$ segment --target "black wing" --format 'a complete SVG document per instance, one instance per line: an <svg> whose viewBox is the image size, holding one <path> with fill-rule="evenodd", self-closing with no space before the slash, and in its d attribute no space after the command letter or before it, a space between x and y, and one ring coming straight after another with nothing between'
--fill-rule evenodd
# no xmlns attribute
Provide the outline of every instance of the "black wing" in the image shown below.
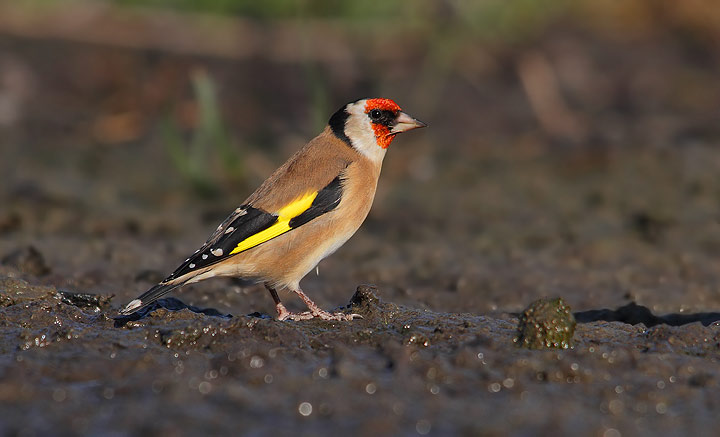
<svg viewBox="0 0 720 437"><path fill-rule="evenodd" d="M243 205L235 210L216 230L201 248L186 260L167 278L161 282L165 283L195 270L206 267L229 257L232 250L243 240L271 226L277 222L278 217L272 214L248 205Z"/></svg>
<svg viewBox="0 0 720 437"><path fill-rule="evenodd" d="M289 223L290 228L296 228L336 208L340 201L342 196L342 185L340 175L332 181L326 187L319 191L311 206L306 211L290 220Z"/></svg>
<svg viewBox="0 0 720 437"><path fill-rule="evenodd" d="M186 274L219 262L229 257L235 248L246 239L275 225L278 221L278 216L248 205L244 205L234 211L217 229L204 245L190 257L167 278L161 283L166 283ZM290 220L288 224L291 230L297 228L322 215L336 208L342 196L342 183L339 175L324 188L318 191L316 196L311 205L304 211Z"/></svg>

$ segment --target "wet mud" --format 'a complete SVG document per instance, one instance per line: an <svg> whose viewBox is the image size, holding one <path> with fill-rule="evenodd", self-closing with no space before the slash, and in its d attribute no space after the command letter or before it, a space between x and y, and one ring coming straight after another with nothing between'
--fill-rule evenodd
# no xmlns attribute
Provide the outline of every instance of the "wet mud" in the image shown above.
<svg viewBox="0 0 720 437"><path fill-rule="evenodd" d="M163 299L158 306L135 317L118 317L111 296L67 293L51 287L38 287L21 280L4 278L2 282L2 377L3 433L7 435L88 433L93 434L186 434L191 431L216 434L237 432L313 435L329 432L368 435L460 434L465 435L519 433L592 433L609 425L648 432L682 433L699 423L711 424L715 419L710 409L698 408L697 396L705 391L704 401L718 389L717 359L720 354L720 326L695 323L676 327L660 324L652 328L620 322L596 321L578 323L572 349L529 350L515 345L518 317L508 314L441 313L385 302L377 287L359 286L345 309L363 316L351 323L319 321L281 322L262 314L232 315L188 306L176 299Z"/></svg>

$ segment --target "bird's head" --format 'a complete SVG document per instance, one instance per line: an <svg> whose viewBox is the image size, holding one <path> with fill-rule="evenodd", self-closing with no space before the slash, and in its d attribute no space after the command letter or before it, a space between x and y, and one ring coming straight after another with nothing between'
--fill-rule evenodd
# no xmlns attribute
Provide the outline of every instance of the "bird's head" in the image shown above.
<svg viewBox="0 0 720 437"><path fill-rule="evenodd" d="M401 111L400 107L391 99L379 98L369 98L360 100L346 105L335 113L329 121L329 125L336 136L348 143L361 153L376 161L381 161L384 156L386 150L397 134L428 125Z"/></svg>

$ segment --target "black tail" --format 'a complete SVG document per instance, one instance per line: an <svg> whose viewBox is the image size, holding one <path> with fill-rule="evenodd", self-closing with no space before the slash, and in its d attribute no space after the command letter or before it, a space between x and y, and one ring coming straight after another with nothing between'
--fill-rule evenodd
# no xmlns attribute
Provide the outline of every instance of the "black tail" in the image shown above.
<svg viewBox="0 0 720 437"><path fill-rule="evenodd" d="M163 284L161 283L154 286L137 298L132 301L119 311L123 315L128 315L149 305L156 301L182 284Z"/></svg>

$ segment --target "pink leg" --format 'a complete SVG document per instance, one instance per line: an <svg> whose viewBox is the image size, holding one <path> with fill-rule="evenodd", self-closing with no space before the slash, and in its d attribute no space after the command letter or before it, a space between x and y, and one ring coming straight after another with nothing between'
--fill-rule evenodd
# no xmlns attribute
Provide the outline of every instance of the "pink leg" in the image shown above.
<svg viewBox="0 0 720 437"><path fill-rule="evenodd" d="M297 290L293 290L305 303L310 310L302 313L290 313L281 302L277 294L276 290L266 283L265 285L275 302L279 320L284 320L288 319L295 320L309 320L317 317L323 320L328 320L347 321L356 318L363 318L358 314L330 313L321 309L298 287Z"/></svg>
<svg viewBox="0 0 720 437"><path fill-rule="evenodd" d="M323 320L328 320L347 321L352 320L355 318L362 318L362 316L358 314L347 314L338 312L336 313L330 313L320 308L298 287L294 292L303 300L308 307L310 311L299 314L300 320L304 319L317 317Z"/></svg>
<svg viewBox="0 0 720 437"><path fill-rule="evenodd" d="M289 312L280 300L276 290L269 285L270 284L265 283L264 285L270 293L275 303L278 314L278 320L284 320L291 317L292 313Z"/></svg>

